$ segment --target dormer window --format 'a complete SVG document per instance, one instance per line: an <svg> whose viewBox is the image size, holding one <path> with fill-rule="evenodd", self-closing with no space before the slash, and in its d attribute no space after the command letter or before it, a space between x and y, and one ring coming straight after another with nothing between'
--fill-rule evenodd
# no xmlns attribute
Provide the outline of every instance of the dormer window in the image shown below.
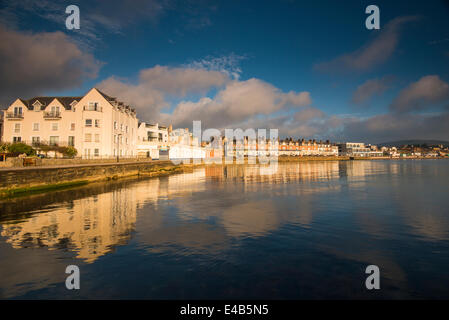
<svg viewBox="0 0 449 320"><path fill-rule="evenodd" d="M42 104L37 100L33 103L33 110L36 111L40 111L41 109Z"/></svg>

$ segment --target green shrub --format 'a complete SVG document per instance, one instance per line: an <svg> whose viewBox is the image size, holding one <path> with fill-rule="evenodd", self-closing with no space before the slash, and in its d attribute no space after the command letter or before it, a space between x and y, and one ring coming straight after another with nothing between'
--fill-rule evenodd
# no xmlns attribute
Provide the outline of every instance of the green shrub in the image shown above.
<svg viewBox="0 0 449 320"><path fill-rule="evenodd" d="M65 157L74 158L77 154L77 149L72 146L66 146L68 147L62 146L42 144L41 143L38 147L38 151L45 153L47 156L48 152L49 152L53 151L61 154Z"/></svg>
<svg viewBox="0 0 449 320"><path fill-rule="evenodd" d="M65 156L72 158L76 156L77 154L77 149L72 146L67 146L69 147L63 147L59 150L58 151L62 153Z"/></svg>
<svg viewBox="0 0 449 320"><path fill-rule="evenodd" d="M15 153L22 154L24 153L29 156L35 154L35 150L30 146L23 143L13 143L7 147L9 152L11 153Z"/></svg>

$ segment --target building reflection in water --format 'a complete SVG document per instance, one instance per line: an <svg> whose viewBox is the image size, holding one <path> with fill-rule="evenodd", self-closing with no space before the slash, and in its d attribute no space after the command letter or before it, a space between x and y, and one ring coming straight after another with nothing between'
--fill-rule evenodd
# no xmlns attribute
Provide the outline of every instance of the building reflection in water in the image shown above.
<svg viewBox="0 0 449 320"><path fill-rule="evenodd" d="M195 169L194 172L153 179L103 184L99 187L88 186L73 190L60 192L57 199L48 200L47 195L20 199L14 203L0 203L0 208L8 218L0 220L2 227L1 234L14 249L25 248L46 247L51 250L63 249L75 252L77 258L90 263L112 251L115 246L126 244L134 233L138 234L138 241L152 252L182 247L211 253L208 249L224 250L229 238L250 237L259 237L279 229L282 225L289 224L310 228L316 216L342 206L344 210L353 211L358 228L375 236L384 236L385 227L381 219L370 212L369 194L365 188L369 176L383 174L392 177L399 172L398 164L373 161L323 161L282 163L272 166L244 165L213 165ZM447 240L447 221L441 221L441 215L419 216L411 205L420 206L412 200L409 205L403 203L404 194L398 188L393 190L403 209L401 213L405 222L427 237ZM169 220L172 208L176 214ZM343 207L356 202L356 207ZM343 192L346 198L341 198Z"/></svg>
<svg viewBox="0 0 449 320"><path fill-rule="evenodd" d="M136 197L131 189L119 189L114 191L76 200L67 205L54 208L49 207L46 211L35 214L30 218L16 223L4 224L1 234L15 248L47 247L51 249L69 249L75 251L78 258L91 262L111 251L112 246L125 244L136 224Z"/></svg>
<svg viewBox="0 0 449 320"><path fill-rule="evenodd" d="M6 237L6 242L11 244L13 248L26 248L47 247L51 250L56 249L68 249L76 252L76 257L89 263L110 252L114 246L125 244L130 238L131 234L135 228L137 210L149 201L157 204L157 200L165 198L172 194L178 194L185 195L194 191L200 191L203 186L192 188L204 175L204 171L197 171L193 173L171 176L165 179L152 179L129 185L118 184L117 189L74 200L70 198L70 193L75 197L78 192L84 193L82 189L63 192L66 203L47 205L43 209L30 212L28 218L10 219L2 224L1 236ZM37 202L35 198L28 199L30 208ZM21 199L20 208L26 207L27 199ZM9 206L3 202L4 207Z"/></svg>
<svg viewBox="0 0 449 320"><path fill-rule="evenodd" d="M2 203L2 210L13 213L7 220L3 221L1 234L13 248L27 248L46 247L51 250L62 249L74 251L77 257L89 263L110 252L115 246L125 244L130 238L136 226L138 210L151 202L153 211L157 211L159 201L174 198L181 212L188 211L188 199L194 194L202 194L206 189L206 178L217 181L232 180L244 181L244 191L258 191L250 187L251 183L276 184L305 180L338 178L338 162L326 162L320 165L303 163L275 166L210 166L198 169L191 173L180 174L158 179L150 179L128 184L118 184L117 189L107 190L100 189L97 194L89 196L89 187L61 192L56 199L52 199L55 203L42 204L42 209L32 210L44 195L21 199L16 202L16 211L26 210L27 212L14 212L14 203L9 207L7 203ZM276 228L280 223L277 210L271 201L257 201L242 203L236 199L227 199L220 210L209 207L205 208L193 208L189 213L199 217L203 214L206 218L217 214L230 237L245 234L260 235ZM147 232L158 230L158 223L154 223L155 213L153 216L144 218L152 221ZM182 236L178 232L183 229L178 227L173 241ZM184 240L188 243L188 238L196 236L190 233ZM179 219L188 217L189 212ZM58 204L58 199L65 202ZM20 214L20 219L13 214Z"/></svg>

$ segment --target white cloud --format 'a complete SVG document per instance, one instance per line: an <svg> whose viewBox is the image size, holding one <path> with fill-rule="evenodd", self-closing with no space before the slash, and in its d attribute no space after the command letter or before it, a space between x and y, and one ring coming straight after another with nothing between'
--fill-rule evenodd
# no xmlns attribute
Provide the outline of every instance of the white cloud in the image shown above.
<svg viewBox="0 0 449 320"><path fill-rule="evenodd" d="M161 109L170 106L166 100L167 96L183 97L189 93L206 94L211 88L222 87L230 80L227 75L218 71L212 71L201 69L160 66L158 65L151 68L141 70L136 85L125 79L120 79L113 77L109 78L96 85L101 89L110 94L118 97L122 100L135 106L141 118L147 120L157 120L161 119L160 113Z"/></svg>
<svg viewBox="0 0 449 320"><path fill-rule="evenodd" d="M248 121L258 116L268 117L277 112L284 112L288 109L301 107L311 104L310 94L307 92L293 92L285 93L272 85L261 80L253 78L245 81L233 81L228 83L225 88L219 91L213 99L209 98L205 98L201 99L197 102L183 102L177 105L174 111L170 116L172 123L176 126L183 126L190 125L193 120L200 120L208 127L220 128L231 127Z"/></svg>
<svg viewBox="0 0 449 320"><path fill-rule="evenodd" d="M438 103L443 102L449 99L449 84L440 79L440 77L436 75L428 75L411 84L400 92L393 102L390 107L391 110L397 112L407 112L429 108Z"/></svg>
<svg viewBox="0 0 449 320"><path fill-rule="evenodd" d="M262 121L281 121L283 116L288 121L288 113L300 112L305 107L312 103L310 92L284 92L271 84L255 78L244 81L230 79L229 73L201 68L156 66L141 71L137 82L133 83L125 79L120 79L112 77L101 82L98 87L108 93L118 97L136 107L139 117L146 121L157 121L177 127L190 127L193 120L201 120L204 125L210 128L220 128L246 126L250 123L262 123ZM171 105L167 101L169 97L181 98L196 93L203 95L213 88L218 89L212 97L202 97L195 101L183 101L174 106L169 114L165 110ZM306 109L302 115L304 121L316 116L322 116L317 109Z"/></svg>
<svg viewBox="0 0 449 320"><path fill-rule="evenodd" d="M240 61L246 59L246 56L242 55L237 55L232 53L229 55L220 56L218 57L208 56L204 58L190 63L184 66L188 68L203 69L222 72L231 78L238 80L242 71L240 67Z"/></svg>

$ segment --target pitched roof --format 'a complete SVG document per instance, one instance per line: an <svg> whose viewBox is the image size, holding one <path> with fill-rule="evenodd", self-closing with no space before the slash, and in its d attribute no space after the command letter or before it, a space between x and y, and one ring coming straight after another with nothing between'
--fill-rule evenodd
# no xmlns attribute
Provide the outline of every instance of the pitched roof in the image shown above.
<svg viewBox="0 0 449 320"><path fill-rule="evenodd" d="M71 104L74 100L79 101L83 98L83 96L79 97L67 97L45 96L39 96L27 100L19 98L20 101L29 109L31 109L34 103L38 100L42 105L40 110L43 110L55 99L59 101L63 105L66 110L71 110ZM119 101L115 98L110 96L99 90L95 88L108 102L112 103L131 111L133 113L135 113L135 109Z"/></svg>
<svg viewBox="0 0 449 320"><path fill-rule="evenodd" d="M56 99L63 105L65 109L69 110L71 109L71 105L70 105L74 100L78 101L83 97L56 97L52 96L54 97L35 97L27 100L21 99L19 100L21 101L26 105L29 110L37 100L38 101L42 104L41 109L42 110L46 108L54 99Z"/></svg>
<svg viewBox="0 0 449 320"><path fill-rule="evenodd" d="M110 96L104 93L97 88L95 88L106 100L111 101L116 101L116 98Z"/></svg>
<svg viewBox="0 0 449 320"><path fill-rule="evenodd" d="M134 113L135 113L135 109L130 107L130 106L122 102L117 100L117 98L113 97L110 96L106 94L97 88L95 88L106 100L110 102L114 102L117 103L118 106L124 107L124 108L129 110Z"/></svg>

